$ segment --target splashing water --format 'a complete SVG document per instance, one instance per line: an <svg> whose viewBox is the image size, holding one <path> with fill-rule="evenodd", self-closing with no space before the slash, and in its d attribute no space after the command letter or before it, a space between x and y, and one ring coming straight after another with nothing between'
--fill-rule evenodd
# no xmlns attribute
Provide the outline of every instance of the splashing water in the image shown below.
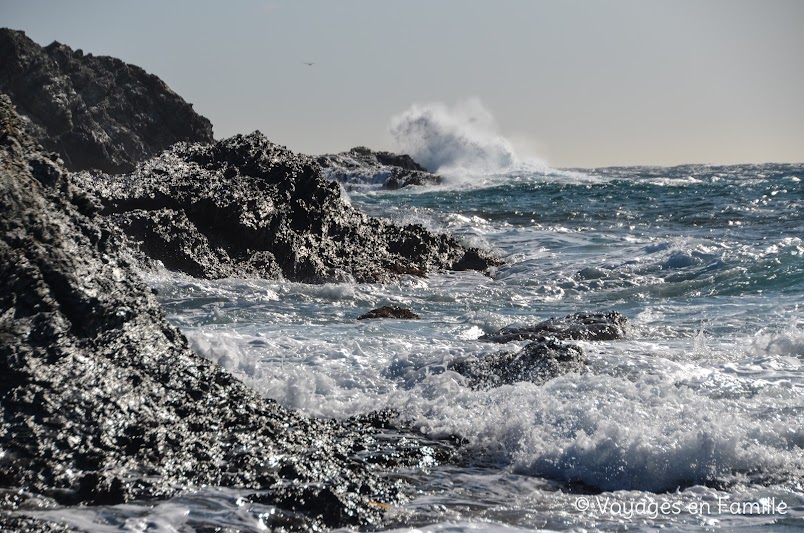
<svg viewBox="0 0 804 533"><path fill-rule="evenodd" d="M492 115L477 98L464 101L450 107L440 103L415 104L406 111L393 117L389 129L399 151L408 154L430 171L445 174L460 172L485 173L502 172L520 163L511 142L500 134Z"/></svg>

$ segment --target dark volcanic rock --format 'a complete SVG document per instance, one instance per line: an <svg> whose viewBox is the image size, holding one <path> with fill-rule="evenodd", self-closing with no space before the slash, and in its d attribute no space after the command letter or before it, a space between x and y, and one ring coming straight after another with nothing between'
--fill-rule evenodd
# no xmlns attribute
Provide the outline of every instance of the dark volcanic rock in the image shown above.
<svg viewBox="0 0 804 533"><path fill-rule="evenodd" d="M489 388L519 382L528 381L540 384L560 375L572 372L581 372L585 370L586 358L581 348L575 345L559 341L552 338L542 338L529 344L517 352L501 352L481 357L474 356L451 363L448 368L469 378L471 386L479 388Z"/></svg>
<svg viewBox="0 0 804 533"><path fill-rule="evenodd" d="M383 151L376 152L364 147L356 147L347 152L318 156L317 161L323 169L324 176L347 186L358 184L381 184L383 188L393 190L412 185L429 185L442 183L441 177L431 173L417 163L408 155L401 155Z"/></svg>
<svg viewBox="0 0 804 533"><path fill-rule="evenodd" d="M378 474L378 470L433 460L426 446L393 448L366 425L309 419L265 400L217 366L191 352L183 335L166 321L156 299L119 254L120 242L107 225L92 218L93 203L81 195L57 163L39 153L22 131L21 121L4 95L0 99L0 391L0 489L41 495L62 504L113 504L134 499L161 498L202 485L241 487L280 507L271 526L299 528L377 523L383 509L371 502L393 503L400 498L400 485ZM0 526L15 527L26 522L1 512ZM0 499L4 508L15 508L17 497Z"/></svg>
<svg viewBox="0 0 804 533"><path fill-rule="evenodd" d="M305 282L343 281L351 277L360 282L387 281L401 274L423 275L432 270L483 270L499 262L484 251L461 246L453 237L431 233L420 225L399 226L364 215L343 201L339 186L321 177L319 168L311 158L293 153L256 133L240 135L208 145L181 143L139 166L132 174L115 176L81 174L82 186L93 191L103 200L103 209L149 257L162 261L167 267L199 277L216 278L228 276L274 278L281 275L290 280Z"/></svg>
<svg viewBox="0 0 804 533"><path fill-rule="evenodd" d="M397 306L384 306L372 310L358 317L358 320L384 318L409 319L418 319L421 317L409 309Z"/></svg>
<svg viewBox="0 0 804 533"><path fill-rule="evenodd" d="M511 326L500 329L497 333L482 335L479 340L501 343L539 338L544 336L548 336L563 340L614 340L624 338L627 320L625 316L617 312L607 312L605 313L579 313L546 320L531 326Z"/></svg>
<svg viewBox="0 0 804 533"><path fill-rule="evenodd" d="M212 142L212 126L208 120L194 112L193 107L172 91L163 81L140 68L110 57L94 56L55 42L43 48L19 31L0 28L0 91L10 95L19 112L28 119L26 127L36 140L47 149L57 152L69 170L96 169L111 173L133 170L135 163L153 155L179 141Z"/></svg>

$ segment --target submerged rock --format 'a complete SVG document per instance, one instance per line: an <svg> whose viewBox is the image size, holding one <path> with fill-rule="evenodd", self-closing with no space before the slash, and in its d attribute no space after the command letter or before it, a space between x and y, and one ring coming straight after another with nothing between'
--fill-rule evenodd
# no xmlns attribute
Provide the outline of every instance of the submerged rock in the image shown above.
<svg viewBox="0 0 804 533"><path fill-rule="evenodd" d="M372 310L358 317L357 320L372 319L385 318L408 319L418 319L421 317L409 309L397 306L384 306Z"/></svg>
<svg viewBox="0 0 804 533"><path fill-rule="evenodd" d="M136 163L159 152L178 141L212 142L212 125L207 119L197 114L188 103L170 89L162 80L138 67L114 58L83 53L57 42L42 48L20 31L1 28L0 33L0 91L9 94L21 115L27 119L25 126L34 139L47 149L57 152L69 170L96 169L111 173L132 171Z"/></svg>
<svg viewBox="0 0 804 533"><path fill-rule="evenodd" d="M282 276L289 280L313 283L354 279L359 282L388 281L402 274L422 275L435 270L483 270L500 262L487 252L461 246L454 238L429 232L421 225L398 226L363 214L344 201L338 184L325 180L313 160L268 141L260 132L236 136L209 145L181 143L142 164L131 174L116 176L81 174L82 186L97 195L103 203L103 214L112 218L148 257L162 262L166 267L198 277L217 278L230 276L274 278Z"/></svg>
<svg viewBox="0 0 804 533"><path fill-rule="evenodd" d="M382 476L382 470L434 460L427 446L393 447L368 424L309 419L264 399L213 363L191 352L184 336L166 321L156 299L120 254L121 243L110 227L93 216L93 203L83 196L57 162L37 150L5 95L0 97L0 408L0 490L39 495L59 505L102 505L165 497L207 486L244 487L279 508L268 526L306 529L377 524L384 509L372 503L394 504L402 498L400 483ZM0 512L0 526L15 527L29 521ZM16 508L19 497L0 499L5 510Z"/></svg>
<svg viewBox="0 0 804 533"><path fill-rule="evenodd" d="M584 371L586 366L586 356L580 347L551 338L541 338L516 352L500 352L480 357L473 356L452 362L447 368L469 378L471 387L480 388L489 388L526 381L541 384L562 374Z"/></svg>
<svg viewBox="0 0 804 533"><path fill-rule="evenodd" d="M431 173L417 163L408 155L401 155L383 151L373 151L364 147L356 147L347 152L318 156L316 160L322 167L324 176L329 179L337 181L347 187L358 184L379 185L386 189L393 190L412 185L430 185L442 183L441 177Z"/></svg>
<svg viewBox="0 0 804 533"><path fill-rule="evenodd" d="M511 326L500 329L497 333L482 335L479 340L501 343L533 339L548 336L561 340L588 340L592 341L621 339L625 337L626 317L619 312L607 312L605 313L580 313L549 319L530 326Z"/></svg>

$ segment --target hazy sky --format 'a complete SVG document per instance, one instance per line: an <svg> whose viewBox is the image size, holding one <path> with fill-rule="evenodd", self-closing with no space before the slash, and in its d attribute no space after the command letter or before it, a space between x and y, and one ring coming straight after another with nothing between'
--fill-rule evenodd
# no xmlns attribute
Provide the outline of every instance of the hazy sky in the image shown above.
<svg viewBox="0 0 804 533"><path fill-rule="evenodd" d="M92 1L0 0L0 25L20 29L43 46L56 40L87 52L115 56L157 75L213 122L216 138L259 129L272 140L310 154L341 151L356 145L394 149L388 126L391 118L415 104L438 102L448 105L476 97L495 118L499 131L514 142L521 155L538 156L554 166L804 161L804 1L796 0L587 0L387 0L250 0L216 1L184 0Z"/></svg>

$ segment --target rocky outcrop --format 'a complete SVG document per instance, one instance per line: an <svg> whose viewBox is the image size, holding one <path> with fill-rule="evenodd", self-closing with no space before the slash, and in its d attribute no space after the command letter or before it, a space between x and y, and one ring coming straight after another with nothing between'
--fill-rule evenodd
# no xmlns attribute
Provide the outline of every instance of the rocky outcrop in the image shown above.
<svg viewBox="0 0 804 533"><path fill-rule="evenodd" d="M136 163L161 151L178 141L212 142L212 125L161 80L138 67L114 58L83 53L57 42L42 48L20 31L0 28L0 91L10 95L19 112L27 119L26 129L45 149L57 152L69 170L97 169L109 173L132 171Z"/></svg>
<svg viewBox="0 0 804 533"><path fill-rule="evenodd" d="M388 281L402 274L421 275L437 270L484 270L499 262L485 251L461 246L454 238L429 232L420 225L398 226L363 214L342 200L340 186L324 179L314 161L269 141L256 131L249 135L239 135L211 144L180 143L139 166L133 173L117 176L81 174L82 186L102 199L104 215L111 217L148 257L164 262L165 267L199 277L216 278L228 276L274 278L280 275L289 280L307 282L355 280L361 282Z"/></svg>
<svg viewBox="0 0 804 533"><path fill-rule="evenodd" d="M530 326L509 326L494 333L481 336L479 340L501 343L526 340L533 341L517 352L501 352L481 357L472 356L452 362L449 368L469 378L469 385L478 388L488 388L525 381L541 384L559 375L572 372L584 372L586 365L586 357L581 347L563 341L572 340L601 341L625 338L626 316L616 312L601 313L579 313L549 319Z"/></svg>
<svg viewBox="0 0 804 533"><path fill-rule="evenodd" d="M372 310L358 317L358 320L386 318L407 319L418 319L421 317L409 309L398 306L384 306Z"/></svg>
<svg viewBox="0 0 804 533"><path fill-rule="evenodd" d="M321 166L325 177L343 184L347 189L359 185L379 185L386 189L393 190L412 185L430 185L442 183L441 177L431 173L417 163L409 155L400 155L384 151L373 151L364 147L355 147L347 152L318 156L317 161Z"/></svg>
<svg viewBox="0 0 804 533"><path fill-rule="evenodd" d="M468 378L470 386L477 388L489 388L526 381L541 384L560 375L573 372L583 372L586 367L586 358L582 349L575 345L559 341L552 338L541 338L516 352L500 352L482 357L472 356L452 362L447 368Z"/></svg>
<svg viewBox="0 0 804 533"><path fill-rule="evenodd" d="M596 341L621 339L625 337L626 317L619 312L608 312L604 313L580 313L549 319L530 326L511 326L503 328L495 333L481 336L479 340L501 343L505 343L513 341L530 340L546 336L552 337L560 340L583 340Z"/></svg>
<svg viewBox="0 0 804 533"><path fill-rule="evenodd" d="M27 495L40 495L60 504L113 504L135 499L161 498L202 485L251 488L252 499L277 505L277 513L265 517L269 527L308 528L377 524L385 507L401 498L399 483L382 476L380 470L432 460L432 455L412 437L386 438L373 430L375 423L356 420L346 424L306 418L262 398L214 364L191 352L183 335L166 321L154 296L118 252L121 244L110 227L93 217L97 206L77 189L53 157L41 154L22 131L22 124L7 98L0 97L0 378L0 506L0 527L30 527L29 520L7 515ZM202 162L208 153L199 149L195 157Z"/></svg>

